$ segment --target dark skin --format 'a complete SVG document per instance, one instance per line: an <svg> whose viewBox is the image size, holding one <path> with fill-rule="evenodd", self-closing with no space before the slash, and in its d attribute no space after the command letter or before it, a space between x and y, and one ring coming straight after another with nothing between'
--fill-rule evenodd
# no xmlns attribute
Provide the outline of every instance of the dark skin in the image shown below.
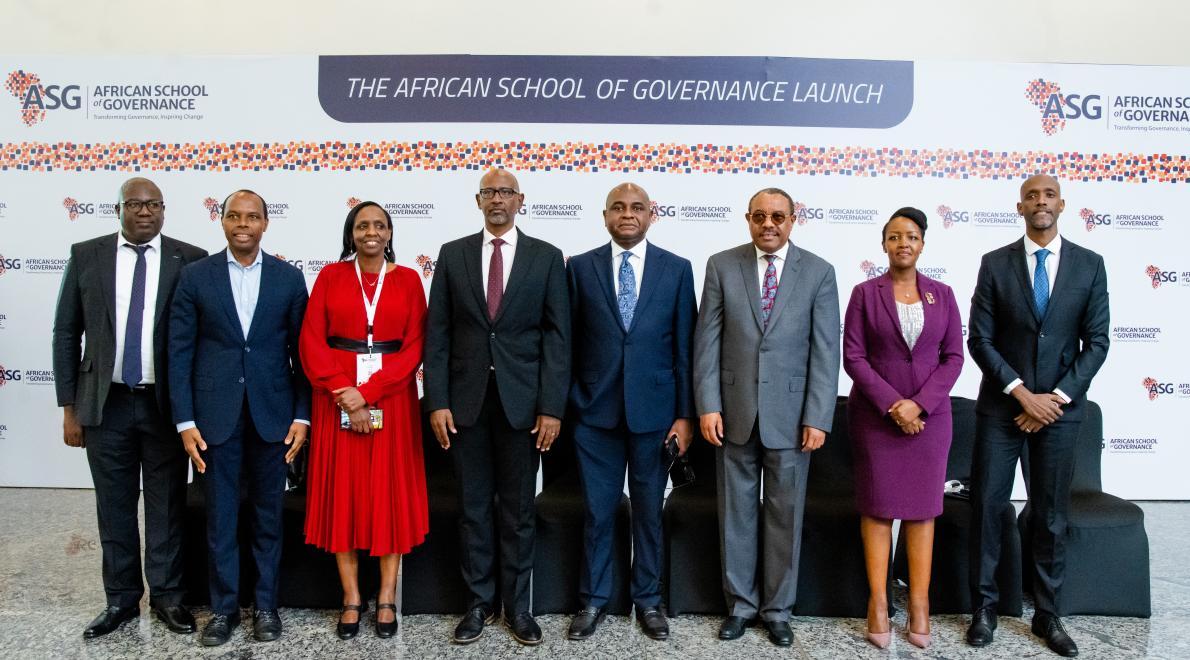
<svg viewBox="0 0 1190 660"><path fill-rule="evenodd" d="M504 189L514 191L512 195L505 197L501 194L496 194L486 199L477 193L475 197L477 205L484 215L485 226L490 233L498 238L514 228L515 218L524 201L524 195L519 190L519 185L515 177L508 171L501 169L492 169L483 176L480 183L480 189ZM541 452L548 451L560 432L561 419L540 413L531 432L537 436L535 446ZM450 435L458 433L453 421L453 415L450 409L441 409L430 412L430 423L436 439L444 450L450 448Z"/></svg>
<svg viewBox="0 0 1190 660"><path fill-rule="evenodd" d="M1020 200L1015 207L1026 223L1026 235L1039 246L1046 247L1058 234L1058 219L1065 206L1065 202L1061 197L1060 185L1056 179L1047 175L1035 175L1025 181L1020 188ZM1018 427L1027 433L1032 433L1058 420L1063 414L1064 400L1055 393L1033 393L1021 383L1009 393L1021 404L1022 411L1014 420Z"/></svg>

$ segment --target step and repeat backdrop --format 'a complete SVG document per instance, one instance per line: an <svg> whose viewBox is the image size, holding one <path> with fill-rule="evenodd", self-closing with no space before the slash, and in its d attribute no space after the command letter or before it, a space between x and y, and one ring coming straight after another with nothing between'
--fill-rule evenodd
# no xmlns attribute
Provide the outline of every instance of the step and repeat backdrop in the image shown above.
<svg viewBox="0 0 1190 660"><path fill-rule="evenodd" d="M692 260L699 287L708 255L749 240L744 214L750 195L761 187L781 186L797 201L792 241L835 264L843 307L853 285L886 271L879 230L892 211L907 204L925 210L931 222L919 268L953 287L966 313L981 254L1018 239L1024 227L1014 208L1023 178L1042 171L1059 177L1067 205L1059 224L1065 238L1105 255L1112 307L1110 355L1089 394L1105 408L1103 471L1105 489L1132 499L1189 499L1187 421L1190 416L1190 322L1185 315L1190 301L1190 72L1185 68L722 57L537 57L453 55L242 58L0 58L0 486L91 486L84 452L63 445L49 348L54 307L70 244L118 229L115 208L119 184L130 176L150 177L165 193L165 233L215 251L224 245L218 205L231 190L250 187L268 200L270 220L263 247L302 270L311 286L322 267L338 257L345 214L362 199L380 202L394 217L397 262L419 271L428 292L440 243L482 228L474 197L482 172L496 165L515 171L527 200L516 225L574 255L609 240L600 217L607 191L620 182L633 181L649 191L657 214L649 239ZM980 373L969 359L954 394L974 397Z"/></svg>

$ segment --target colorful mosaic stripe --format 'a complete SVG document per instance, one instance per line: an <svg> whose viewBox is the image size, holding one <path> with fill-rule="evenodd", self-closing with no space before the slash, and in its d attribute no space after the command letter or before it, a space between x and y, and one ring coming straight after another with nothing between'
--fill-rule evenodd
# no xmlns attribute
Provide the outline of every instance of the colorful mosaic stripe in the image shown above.
<svg viewBox="0 0 1190 660"><path fill-rule="evenodd" d="M1190 182L1190 157L1183 155L1130 153L1092 153L942 149L907 149L892 147L831 147L756 145L493 142L352 142L328 141L324 142L76 143L25 142L0 144L0 171L120 171L434 171L481 170L497 165L521 171L734 174L969 179L1019 179L1041 171L1053 173L1064 180L1181 183Z"/></svg>

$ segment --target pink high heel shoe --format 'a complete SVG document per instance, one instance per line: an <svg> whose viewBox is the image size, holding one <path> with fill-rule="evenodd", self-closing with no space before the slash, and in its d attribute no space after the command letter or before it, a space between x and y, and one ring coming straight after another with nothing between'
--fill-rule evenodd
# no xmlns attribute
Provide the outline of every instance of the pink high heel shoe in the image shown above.
<svg viewBox="0 0 1190 660"><path fill-rule="evenodd" d="M931 643L931 637L930 633L916 633L912 631L911 623L912 619L907 619L907 638L910 643L922 649L925 649L929 647Z"/></svg>
<svg viewBox="0 0 1190 660"><path fill-rule="evenodd" d="M880 649L886 649L891 644L892 634L892 630L891 620L889 620L889 630L881 633L873 632L869 629L866 630L865 636L866 640L874 646Z"/></svg>

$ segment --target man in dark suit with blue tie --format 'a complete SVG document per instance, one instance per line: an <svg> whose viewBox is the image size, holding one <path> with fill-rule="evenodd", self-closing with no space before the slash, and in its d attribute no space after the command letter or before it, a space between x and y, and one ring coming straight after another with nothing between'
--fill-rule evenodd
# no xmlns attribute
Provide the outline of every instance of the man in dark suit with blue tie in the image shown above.
<svg viewBox="0 0 1190 660"><path fill-rule="evenodd" d="M647 636L660 640L668 639L669 629L661 607L660 581L663 548L661 515L667 476L665 442L672 437L683 454L693 437L692 343L697 310L690 262L644 240L655 215L647 192L631 182L617 186L608 194L603 217L612 242L570 259L567 268L572 313L573 377L569 398L575 421L574 435L586 508L584 559L579 593L585 607L573 618L567 637L576 640L589 638L603 619L612 588L611 561L613 528L627 468L632 515L633 561L631 589L638 621Z"/></svg>
<svg viewBox="0 0 1190 660"><path fill-rule="evenodd" d="M205 250L160 234L166 208L160 189L149 179L134 177L121 185L117 206L121 231L72 245L58 300L53 332L53 361L58 404L63 408L65 445L85 448L95 489L107 608L85 628L84 638L104 636L139 614L139 602L144 591L141 573L138 507L142 477L145 508L145 574L153 612L172 632L191 633L196 629L194 619L181 602L183 593L181 548L187 462L170 421L166 345L170 304L182 267L208 255Z"/></svg>
<svg viewBox="0 0 1190 660"><path fill-rule="evenodd" d="M239 556L237 528L241 483L246 483L252 511L253 553L258 574L253 615L255 639L273 641L282 635L276 599L281 543L281 517L287 465L307 439L311 391L298 359L298 337L308 296L303 276L295 267L260 250L260 240L268 225L267 206L259 194L244 190L231 194L223 204L222 225L229 247L184 269L172 305L169 338L171 357L169 376L174 421L197 472L202 473L206 505L212 616L203 630L201 642L208 646L224 644L241 619L238 602Z"/></svg>
<svg viewBox="0 0 1190 660"><path fill-rule="evenodd" d="M970 540L970 576L974 616L967 633L968 644L979 647L991 643L996 625L997 592L995 575L1000 553L1000 509L1009 500L1022 447L1028 444L1028 492L1032 518L1033 591L1036 609L1031 628L1055 653L1072 658L1079 650L1062 626L1056 607L1065 568L1064 552L1076 436L1084 413L1087 390L1106 357L1109 344L1109 310L1106 274L1102 257L1059 236L1058 219L1065 206L1057 179L1044 174L1030 177L1022 184L1017 210L1027 223L1025 237L982 257L969 318L968 349L983 373L977 404L977 436L972 468L973 519Z"/></svg>

